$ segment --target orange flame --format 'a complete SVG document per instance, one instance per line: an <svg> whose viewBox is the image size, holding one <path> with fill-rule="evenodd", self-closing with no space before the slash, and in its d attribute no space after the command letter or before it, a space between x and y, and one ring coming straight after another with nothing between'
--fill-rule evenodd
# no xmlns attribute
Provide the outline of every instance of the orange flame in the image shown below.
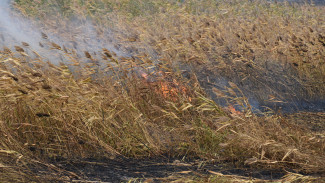
<svg viewBox="0 0 325 183"><path fill-rule="evenodd" d="M174 101L177 101L177 96L180 94L184 96L190 101L192 100L191 97L189 97L187 88L179 84L176 79L172 79L174 80L172 82L168 82L164 80L164 77L161 81L157 81L153 83L151 82L149 82L149 78L147 73L141 72L141 77L145 80L147 84L158 84L158 87L155 88L155 92L160 95L161 95L166 99L170 99ZM158 72L161 73L162 73L162 71ZM164 75L163 73L162 75Z"/></svg>
<svg viewBox="0 0 325 183"><path fill-rule="evenodd" d="M228 105L228 109L231 113L231 114L235 115L239 115L242 114L241 111L236 110L234 106L230 104Z"/></svg>

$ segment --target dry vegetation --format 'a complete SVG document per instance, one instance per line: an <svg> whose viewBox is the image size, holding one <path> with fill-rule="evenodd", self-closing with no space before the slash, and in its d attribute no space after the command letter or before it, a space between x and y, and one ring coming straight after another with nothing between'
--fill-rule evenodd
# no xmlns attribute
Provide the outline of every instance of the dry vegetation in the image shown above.
<svg viewBox="0 0 325 183"><path fill-rule="evenodd" d="M84 22L90 21L101 39L107 40L105 29L109 27L116 50L125 53L131 57L114 55L111 51L104 49L97 50L97 57L93 52L86 50L82 55L72 48L66 49L62 45L46 40L41 40L53 53L63 55L64 63L52 64L40 57L36 58L26 45L16 45L15 49L4 48L0 53L0 152L0 181L17 182L37 181L42 182L57 178L56 175L73 175L49 163L57 159L77 159L89 157L100 158L113 158L119 156L136 158L159 157L174 157L187 159L200 158L217 162L230 161L240 167L246 165L265 169L276 168L303 173L325 175L325 131L312 131L280 115L271 115L259 116L254 115L245 95L253 96L261 101L270 99L270 95L279 100L296 98L310 100L320 100L325 98L325 7L302 6L262 2L236 1L182 1L102 0L80 1L58 1L16 0L15 7L22 15L31 19L46 32L68 39L70 34L66 32L72 20L78 17ZM239 113L221 107L208 97L213 91L216 96L231 97L233 103L244 106L245 110ZM164 73L154 74L155 82L149 82L132 72L132 68L149 68L151 65ZM208 82L205 77L212 75L224 78L228 81L228 89L226 93L216 86L203 88ZM284 179L290 182L315 180L311 177L303 177L297 174L289 174ZM36 174L34 169L42 169L54 174L43 175ZM223 181L221 177L210 177L208 181ZM274 86L268 90L265 86ZM84 23L80 27L89 25Z"/></svg>

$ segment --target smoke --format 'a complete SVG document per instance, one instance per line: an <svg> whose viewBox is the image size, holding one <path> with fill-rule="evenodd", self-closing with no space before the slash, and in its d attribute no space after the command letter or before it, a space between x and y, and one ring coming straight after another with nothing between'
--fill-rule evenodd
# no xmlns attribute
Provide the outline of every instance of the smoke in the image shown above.
<svg viewBox="0 0 325 183"><path fill-rule="evenodd" d="M11 12L10 1L8 0L4 0L0 2L0 33L2 38L1 43L2 46L6 46L6 45L10 46L23 42L27 42L33 46L34 47L37 45L35 41L35 40L40 39L36 37L37 33L33 33L27 32L27 30L31 30L31 28L28 24L28 22L24 23L22 23L19 19L14 17L10 12Z"/></svg>
<svg viewBox="0 0 325 183"><path fill-rule="evenodd" d="M130 55L117 49L115 45L115 41L111 32L109 29L103 30L100 34L90 20L78 20L78 19L62 21L63 20L58 20L55 26L58 28L49 30L45 27L42 27L36 23L19 15L13 8L10 0L0 0L0 47L7 48L14 50L16 46L22 47L29 56L40 56L44 59L56 64L60 62L64 62L68 59L64 53L60 49L72 52L78 57L80 61L85 62L89 61L89 59L85 58L84 53L86 50L95 59L100 59L100 53L104 47L105 48L117 54L117 56L130 56ZM56 46L58 49L53 49L53 45L58 45ZM54 33L53 30L57 30Z"/></svg>

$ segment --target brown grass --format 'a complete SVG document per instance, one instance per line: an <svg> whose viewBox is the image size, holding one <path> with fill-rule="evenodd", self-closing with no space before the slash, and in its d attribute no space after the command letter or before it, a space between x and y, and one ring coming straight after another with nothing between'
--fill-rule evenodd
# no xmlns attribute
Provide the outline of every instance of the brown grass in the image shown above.
<svg viewBox="0 0 325 183"><path fill-rule="evenodd" d="M324 12L322 7L313 7L309 6L295 7L264 3L234 2L220 4L220 12L213 16L213 10L208 8L202 12L203 7L209 7L208 2L194 9L195 5L187 4L179 7L173 3L162 3L158 13L147 16L145 2L140 1L140 9L124 9L126 1L120 3L112 1L112 12L106 14L100 9L96 10L88 9L92 2L97 5L104 2L99 0L76 6L77 1L71 1L59 15L62 19L71 14L90 16L100 15L104 17L94 25L98 32L111 24L116 49L129 54L133 57L120 57L106 49L96 51L104 56L102 61L90 51L84 49L81 57L72 47L67 51L63 46L55 42L43 41L53 53L64 55L65 63L55 65L33 56L18 45L12 50L5 48L0 54L0 133L4 135L0 139L0 181L43 181L45 177L33 178L29 174L34 171L31 167L43 168L54 173L67 173L50 164L50 160L63 158L74 159L89 157L104 157L113 158L117 156L140 158L163 156L172 157L213 159L217 161L231 161L240 166L248 166L262 168L280 168L294 170L306 173L325 173L325 140L323 132L315 132L305 129L282 116L275 115L259 117L252 114L250 108L239 114L232 113L218 105L205 94L199 83L199 71L222 72L222 76L228 79L235 77L247 78L254 85L261 82L252 78L268 72L281 73L288 69L287 80L304 86L299 94L303 98L324 98L325 66L323 60L325 55L324 36ZM156 66L157 59L161 62L159 70L169 74L159 80L174 87L175 81L185 88L188 93L169 96L159 92L162 88L162 84L151 84L129 70L131 68ZM70 37L64 30L65 21L53 23L57 17L43 16L40 23L45 29L65 38ZM43 13L36 13L37 8L47 8L47 4L33 6L22 1L16 7L26 16L39 16ZM186 64L196 69L187 79L182 76ZM239 80L235 80L228 92L240 85ZM240 102L247 102L245 96L235 98ZM263 13L251 5L268 10ZM106 64L102 67L96 66L97 62ZM87 15L84 11L79 6L89 10ZM142 59L140 65L134 57ZM273 89L265 95L275 94ZM61 32L55 32L55 28L60 27ZM142 7L146 12L138 12ZM239 6L247 11L238 10ZM103 34L98 35L107 40Z"/></svg>

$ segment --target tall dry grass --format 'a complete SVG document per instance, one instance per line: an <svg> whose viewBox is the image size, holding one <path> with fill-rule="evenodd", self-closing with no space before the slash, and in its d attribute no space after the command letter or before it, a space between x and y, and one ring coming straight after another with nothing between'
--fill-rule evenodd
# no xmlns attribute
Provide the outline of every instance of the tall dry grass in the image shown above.
<svg viewBox="0 0 325 183"><path fill-rule="evenodd" d="M49 163L57 159L75 159L88 157L103 158L113 158L119 156L136 158L159 157L165 158L174 157L187 159L198 158L220 161L230 161L239 166L247 166L265 168L280 168L308 173L324 173L325 161L325 141L323 132L315 132L305 129L284 117L275 115L258 117L251 113L250 109L240 114L232 113L218 105L206 95L198 82L200 71L221 72L224 78L241 77L253 82L255 77L267 72L282 73L280 69L289 68L290 72L284 80L303 85L302 97L324 97L324 48L322 36L324 32L322 7L314 7L308 6L296 7L260 2L238 1L222 2L216 5L209 1L201 4L193 0L183 4L172 1L157 1L148 3L144 1L98 1L77 1L63 2L57 1L37 2L17 1L16 7L24 15L41 19L40 24L49 30L65 22L52 21L58 17L65 19L77 14L93 18L97 31L109 25L117 39L118 49L139 58L146 67L154 66L158 59L160 63L159 69L170 74L166 77L159 78L161 82L171 84L176 81L186 88L186 94L180 92L176 95L162 95L162 84L151 84L131 72L130 67L139 66L136 59L114 56L86 63L71 50L66 52L55 43L48 43L51 48L68 58L64 63L57 65L51 64L40 58L35 58L18 45L15 50L6 49L0 52L0 130L3 135L0 139L0 155L1 181L42 181L50 178L43 175L35 179L28 175L36 169L44 169L62 175L67 173ZM184 75L185 64L197 69L185 79ZM95 61L107 63L100 68L96 67ZM106 50L98 50L98 54L105 54ZM84 57L90 57L91 52L85 52ZM232 89L240 84L236 79ZM58 6L61 10L59 14L54 13ZM48 16L43 16L45 11L49 11ZM64 37L66 33L56 33ZM247 99L239 97L240 102Z"/></svg>

